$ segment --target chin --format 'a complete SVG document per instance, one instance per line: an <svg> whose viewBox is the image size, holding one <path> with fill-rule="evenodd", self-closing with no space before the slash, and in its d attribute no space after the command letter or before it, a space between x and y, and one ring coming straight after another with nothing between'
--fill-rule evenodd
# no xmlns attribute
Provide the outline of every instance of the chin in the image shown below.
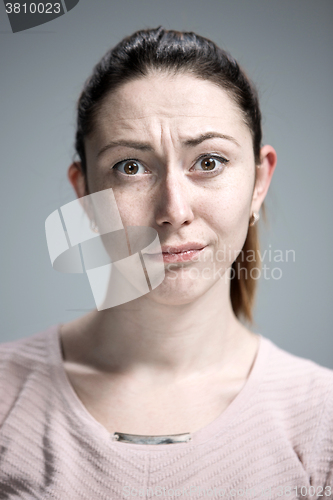
<svg viewBox="0 0 333 500"><path fill-rule="evenodd" d="M213 282L209 282L201 279L181 278L172 279L166 272L166 276L163 282L156 288L149 293L146 297L160 304L176 306L189 304L195 301L205 294L214 284Z"/></svg>

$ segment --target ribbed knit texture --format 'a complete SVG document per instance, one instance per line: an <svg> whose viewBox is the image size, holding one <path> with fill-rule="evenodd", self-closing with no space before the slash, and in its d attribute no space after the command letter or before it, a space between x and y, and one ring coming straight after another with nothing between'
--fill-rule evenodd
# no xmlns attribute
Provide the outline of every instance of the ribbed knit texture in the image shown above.
<svg viewBox="0 0 333 500"><path fill-rule="evenodd" d="M140 445L117 442L109 432L92 417L77 396L68 379L62 363L58 325L54 325L47 330L25 339L0 345L0 499L116 500L128 498L212 498L333 499L333 371L287 353L262 336L258 353L253 368L243 389L224 412L206 427L192 434L191 442L157 445Z"/></svg>

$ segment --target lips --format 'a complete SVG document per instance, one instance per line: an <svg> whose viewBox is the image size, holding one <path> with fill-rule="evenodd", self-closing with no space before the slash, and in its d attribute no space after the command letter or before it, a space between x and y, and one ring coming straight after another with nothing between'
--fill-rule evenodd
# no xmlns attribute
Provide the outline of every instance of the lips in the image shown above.
<svg viewBox="0 0 333 500"><path fill-rule="evenodd" d="M162 245L161 247L163 254L176 254L193 250L199 250L203 249L206 245L201 243L194 242L190 242L185 244L177 246L173 245Z"/></svg>
<svg viewBox="0 0 333 500"><path fill-rule="evenodd" d="M207 245L201 243L195 242L191 242L184 244L176 246L177 245L165 245L165 244L161 246L162 252L162 256L164 263L179 263L193 260L199 257L200 254L206 250ZM149 258L156 260L160 260L161 254L148 253Z"/></svg>

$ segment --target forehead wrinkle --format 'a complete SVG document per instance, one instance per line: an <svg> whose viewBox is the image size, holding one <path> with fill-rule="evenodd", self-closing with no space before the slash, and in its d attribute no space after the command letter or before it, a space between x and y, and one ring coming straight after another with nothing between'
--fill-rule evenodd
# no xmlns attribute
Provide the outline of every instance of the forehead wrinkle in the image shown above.
<svg viewBox="0 0 333 500"><path fill-rule="evenodd" d="M167 113L163 115L168 118L204 118L202 117L208 118L221 119L221 114L217 115L207 114L182 114L177 112L177 114ZM155 113L144 115L138 117L130 116L127 118L115 118L113 114L112 118L112 122L121 122L141 120L155 115L156 117L156 111ZM159 113L157 116L159 117L164 114ZM102 120L96 120L96 124L100 121L104 121ZM103 117L108 118L107 114Z"/></svg>
<svg viewBox="0 0 333 500"><path fill-rule="evenodd" d="M144 130L140 134L140 140L137 140L136 134L122 138L121 132L118 138L113 135L114 140L108 142L97 154L98 157L105 151L111 148L118 147L124 147L131 148L143 151L156 152L160 156L167 158L173 158L173 151L178 152L183 148L188 149L196 146L207 140L219 139L230 141L241 147L238 141L231 136L220 132L214 127L204 131L200 130L182 135L182 128L178 125L173 128L167 120L166 122L157 117L155 121L144 124ZM125 129L133 129L130 123Z"/></svg>
<svg viewBox="0 0 333 500"><path fill-rule="evenodd" d="M169 75L151 74L143 79L139 78L126 83L114 92L108 95L100 109L103 115L111 115L113 120L121 122L128 120L141 120L153 115L164 116L169 118L182 117L190 117L197 118L205 116L212 118L221 118L221 115L213 115L215 106L211 106L212 93L223 107L223 114L230 111L237 113L243 122L242 112L227 92L212 82L198 79L192 75ZM159 82L166 84L166 92L160 90ZM198 84L199 89L193 91L193 79ZM183 108L186 108L186 113L182 113ZM192 107L196 108L192 115ZM130 116L123 118L121 114ZM153 109L148 108L152 103Z"/></svg>
<svg viewBox="0 0 333 500"><path fill-rule="evenodd" d="M149 138L153 138L154 134L154 130L158 128L160 130L159 139L159 143L162 144L163 129L175 130L181 142L186 142L186 139L198 136L207 133L207 130L214 130L218 133L223 134L223 130L218 127L216 129L216 123L210 125L207 122L204 128L196 126L194 131L190 129L194 126L191 124L187 133L182 137L180 130L184 130L184 124L178 123L180 118L192 119L203 118L203 115L190 115L192 116L176 114L171 117L176 121L175 125L169 123L159 115L150 115L134 118L111 119L109 123L99 123L95 130L95 133L103 133L103 128L106 134L112 133L112 137L116 142L116 139L122 140L122 129L128 131L134 131L135 133L128 139L133 142L137 141L136 134L141 139L144 132ZM206 117L215 120L220 120L222 116L216 115ZM139 120L140 124L139 131L137 125L133 125L133 122L138 122ZM141 120L147 118L154 118L147 122L141 121ZM117 126L117 123L120 123L120 130ZM119 133L120 138L116 138ZM144 139L142 142L146 142Z"/></svg>
<svg viewBox="0 0 333 500"><path fill-rule="evenodd" d="M196 145L193 139L210 131L227 135L228 130L220 127L215 120L222 120L222 125L226 119L229 123L230 110L234 113L235 109L221 109L221 113L217 114L211 114L212 109L201 105L202 111L191 114L191 109L186 113L181 113L170 110L168 111L159 109L141 113L143 110L133 102L126 102L126 100L118 100L112 107L112 101L106 104L103 109L97 132L101 133L101 142L108 141L108 137L115 142L128 140L129 143L143 143L152 145L153 149L168 151L163 145L166 139L166 133L170 136L169 144L172 143L172 149L179 149L184 146L187 147ZM235 116L231 116L233 124L236 117L236 121L244 126L242 116L238 111ZM202 119L207 120L204 127L197 121ZM149 147L139 149L148 151ZM125 114L125 117L121 117L121 113ZM139 112L139 116L134 115ZM131 132L129 137L127 132ZM116 108L114 113L111 112Z"/></svg>

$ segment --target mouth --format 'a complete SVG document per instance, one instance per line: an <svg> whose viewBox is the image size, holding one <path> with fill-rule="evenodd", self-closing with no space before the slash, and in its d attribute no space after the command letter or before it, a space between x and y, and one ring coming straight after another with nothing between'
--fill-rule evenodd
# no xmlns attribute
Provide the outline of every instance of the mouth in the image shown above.
<svg viewBox="0 0 333 500"><path fill-rule="evenodd" d="M190 251L201 250L207 245L195 242L190 242L185 244L176 246L168 245L162 245L161 247L162 253L175 254L184 253Z"/></svg>
<svg viewBox="0 0 333 500"><path fill-rule="evenodd" d="M198 257L205 249L208 245L192 244L188 244L176 247L166 246L165 245L161 247L162 251L163 261L168 263L189 261L193 259ZM146 254L150 257L154 259L159 259L161 254Z"/></svg>

